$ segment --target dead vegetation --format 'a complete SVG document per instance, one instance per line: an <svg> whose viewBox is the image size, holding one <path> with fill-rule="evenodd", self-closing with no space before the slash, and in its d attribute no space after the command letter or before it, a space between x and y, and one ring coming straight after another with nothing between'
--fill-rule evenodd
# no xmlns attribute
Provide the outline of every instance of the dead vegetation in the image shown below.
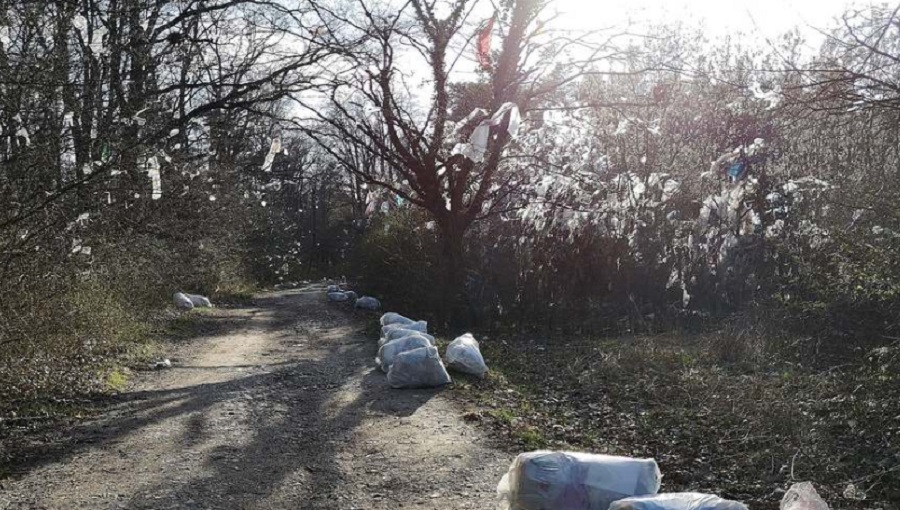
<svg viewBox="0 0 900 510"><path fill-rule="evenodd" d="M898 345L877 349L854 361L824 369L810 364L767 359L722 361L708 345L725 341L714 337L694 338L669 335L611 340L582 339L543 341L506 336L482 339L482 351L494 371L486 381L458 385L458 394L482 409L483 423L512 440L518 449L564 448L614 454L653 457L660 463L665 491L688 490L710 492L746 502L753 508L775 508L785 489L795 481L812 480L833 508L895 508L900 496L900 386L897 379L900 357Z"/></svg>

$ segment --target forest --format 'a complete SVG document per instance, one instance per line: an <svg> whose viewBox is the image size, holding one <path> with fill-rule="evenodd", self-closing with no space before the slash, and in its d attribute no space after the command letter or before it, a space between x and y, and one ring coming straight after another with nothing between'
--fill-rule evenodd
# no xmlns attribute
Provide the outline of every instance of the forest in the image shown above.
<svg viewBox="0 0 900 510"><path fill-rule="evenodd" d="M549 0L0 0L0 433L73 414L85 400L120 389L123 368L148 358L179 317L170 304L174 291L196 292L224 305L246 302L257 291L326 280L346 282L393 310L425 319L441 334L478 333L488 362L504 377L465 389L463 398L492 407L493 427L528 446L599 444L589 417L578 415L596 397L640 400L640 419L607 417L616 441L653 436L641 451L653 455L655 440L706 451L700 436L731 429L742 457L716 465L734 476L732 493L760 500L803 463L836 508L895 508L900 496L900 138L900 5L848 7L814 34L796 29L773 39L714 38L690 23L616 26L577 31L561 25ZM723 483L684 467L668 481L722 490ZM703 417L664 406L689 399ZM741 477L744 469L765 471L759 487ZM729 402L707 398L724 392Z"/></svg>

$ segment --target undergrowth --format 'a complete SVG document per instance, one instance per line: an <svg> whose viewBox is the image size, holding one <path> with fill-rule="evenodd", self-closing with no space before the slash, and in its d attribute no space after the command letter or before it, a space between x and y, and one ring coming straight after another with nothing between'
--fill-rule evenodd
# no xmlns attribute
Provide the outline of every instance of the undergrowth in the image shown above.
<svg viewBox="0 0 900 510"><path fill-rule="evenodd" d="M457 394L480 411L477 419L509 440L514 452L546 447L655 458L663 473L663 491L705 491L746 502L753 508L776 509L785 489L793 482L811 480L833 508L873 508L896 509L900 494L900 346L879 348L850 363L824 368L798 362L777 362L758 354L748 357L709 348L717 338L666 336L604 340L574 340L540 341L508 335L501 338L479 338L483 354L492 371L485 381L456 381Z"/></svg>

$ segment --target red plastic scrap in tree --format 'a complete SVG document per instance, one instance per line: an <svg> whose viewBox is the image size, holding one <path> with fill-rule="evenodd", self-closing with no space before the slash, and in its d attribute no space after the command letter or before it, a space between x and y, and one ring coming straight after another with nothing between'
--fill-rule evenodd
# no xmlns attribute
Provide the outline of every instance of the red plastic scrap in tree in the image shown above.
<svg viewBox="0 0 900 510"><path fill-rule="evenodd" d="M491 48L491 37L495 19L493 15L487 22L484 28L479 33L477 38L476 47L477 59L482 69L483 70L488 71L492 69L492 64L490 52Z"/></svg>

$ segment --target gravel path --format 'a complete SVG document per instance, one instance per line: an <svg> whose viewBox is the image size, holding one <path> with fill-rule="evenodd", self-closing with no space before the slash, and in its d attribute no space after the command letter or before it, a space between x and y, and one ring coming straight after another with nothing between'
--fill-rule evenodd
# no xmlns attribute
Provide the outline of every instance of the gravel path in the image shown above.
<svg viewBox="0 0 900 510"><path fill-rule="evenodd" d="M328 304L320 287L261 294L250 308L213 310L217 333L190 341L171 356L179 360L171 370L140 375L131 390L115 399L105 414L64 433L61 440L31 456L0 488L0 509L363 509L494 509L495 485L509 464L509 455L494 448L481 431L461 420L462 410L435 390L391 390L373 361L377 345L361 333L365 324L343 307Z"/></svg>

